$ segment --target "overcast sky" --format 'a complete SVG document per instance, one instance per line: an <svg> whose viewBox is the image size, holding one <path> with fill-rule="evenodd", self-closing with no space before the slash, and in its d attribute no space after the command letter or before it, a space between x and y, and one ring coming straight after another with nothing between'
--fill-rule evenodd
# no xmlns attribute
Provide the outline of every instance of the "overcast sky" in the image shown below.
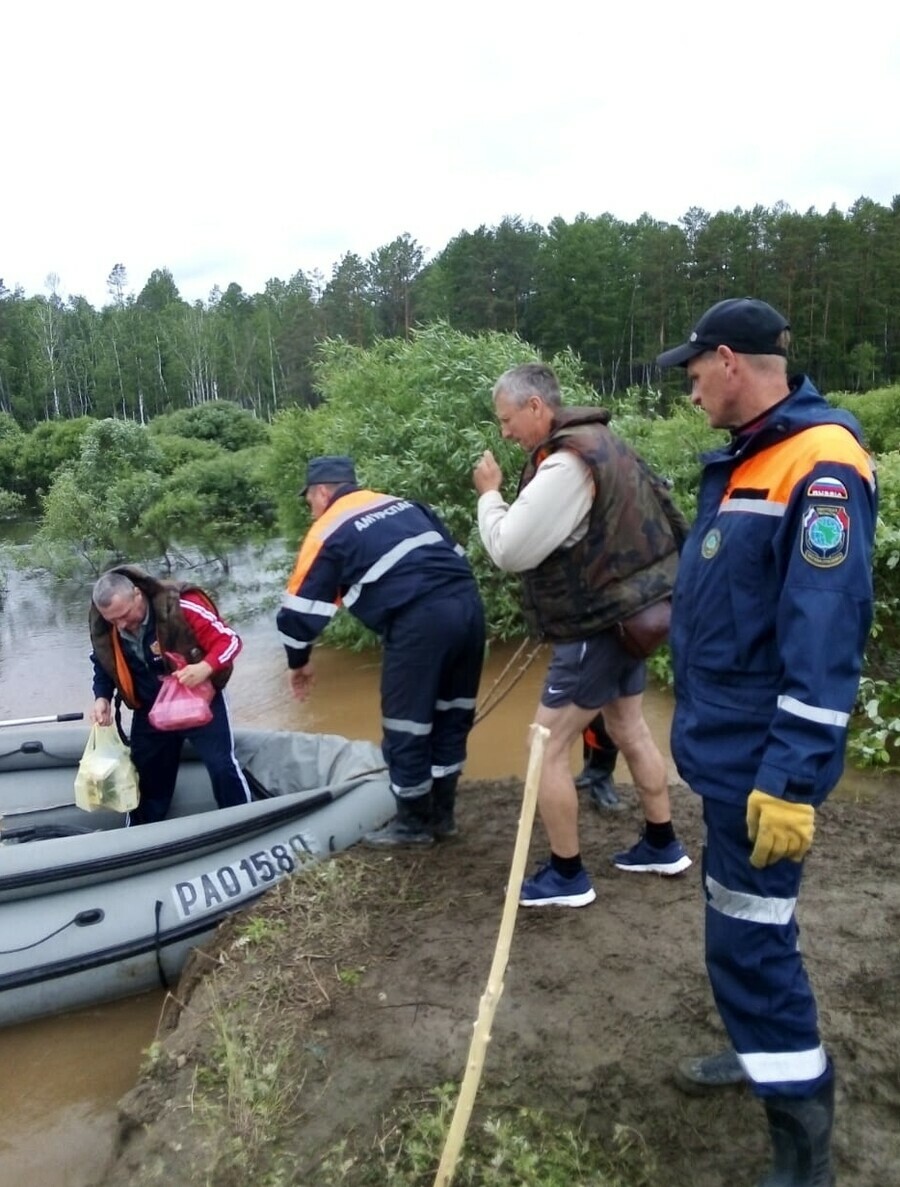
<svg viewBox="0 0 900 1187"><path fill-rule="evenodd" d="M712 212L785 202L796 210L847 208L861 195L887 205L900 190L900 18L893 4L760 3L557 0L553 3L382 1L244 0L46 0L39 4L6 4L0 17L0 65L4 97L0 194L0 279L29 293L48 291L47 276L56 273L60 295L81 294L97 307L110 301L105 281L115 263L126 265L129 291L138 292L155 268L169 268L184 299L206 299L214 285L260 292L269 278L332 268L347 251L363 257L407 231L431 258L457 234L516 215L544 226L553 218L609 213L630 222L643 213L674 223L693 205Z"/></svg>

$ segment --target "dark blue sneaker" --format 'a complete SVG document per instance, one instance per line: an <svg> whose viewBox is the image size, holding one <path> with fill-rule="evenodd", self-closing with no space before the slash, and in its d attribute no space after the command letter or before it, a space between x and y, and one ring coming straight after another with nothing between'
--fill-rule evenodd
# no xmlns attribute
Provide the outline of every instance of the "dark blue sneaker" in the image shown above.
<svg viewBox="0 0 900 1187"><path fill-rule="evenodd" d="M597 897L584 868L572 878L563 878L548 861L531 877L524 880L520 892L519 905L529 907L537 907L551 905L573 907L580 907L588 905Z"/></svg>
<svg viewBox="0 0 900 1187"><path fill-rule="evenodd" d="M688 869L693 864L680 842L675 840L661 850L649 846L643 834L637 843L630 849L613 855L612 861L617 869L633 872L651 872L666 876L676 875Z"/></svg>

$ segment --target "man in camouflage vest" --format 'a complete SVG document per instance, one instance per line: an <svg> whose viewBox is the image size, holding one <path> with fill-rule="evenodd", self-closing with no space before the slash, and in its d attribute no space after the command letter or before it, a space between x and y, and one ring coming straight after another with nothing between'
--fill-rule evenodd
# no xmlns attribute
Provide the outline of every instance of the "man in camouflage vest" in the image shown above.
<svg viewBox="0 0 900 1187"><path fill-rule="evenodd" d="M606 427L610 415L600 408L562 408L557 375L546 365L535 363L514 367L499 378L492 392L502 437L515 441L529 452L515 501L509 506L500 493L503 475L491 451L486 451L474 470L480 537L498 567L521 574L524 615L533 636L552 642L553 652L535 721L549 729L537 802L551 848L549 861L522 884L520 905L585 907L597 897L580 856L577 795L570 767L572 747L601 708L608 733L628 763L645 816L645 828L636 845L612 858L619 870L674 875L692 864L673 830L665 763L641 712L646 664L623 648L618 623L669 596L674 583L683 522L641 459Z"/></svg>

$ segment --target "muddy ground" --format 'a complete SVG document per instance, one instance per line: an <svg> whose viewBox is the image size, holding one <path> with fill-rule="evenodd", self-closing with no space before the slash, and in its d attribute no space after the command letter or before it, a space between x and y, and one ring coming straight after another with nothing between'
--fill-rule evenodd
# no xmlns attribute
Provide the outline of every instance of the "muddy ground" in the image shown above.
<svg viewBox="0 0 900 1187"><path fill-rule="evenodd" d="M121 1148L102 1185L241 1183L244 1148L234 1141L239 1121L205 1107L222 1064L221 1021L232 1010L254 1034L290 1035L291 1052L278 1073L297 1089L274 1130L256 1138L282 1151L279 1175L251 1181L313 1185L322 1183L322 1157L343 1137L377 1165L384 1121L399 1099L424 1098L439 1084L460 1081L495 948L523 790L517 781L463 784L460 791L461 839L426 852L387 857L356 850L335 859L351 867L358 889L323 940L301 932L298 909L269 895L268 919L280 921L276 947L226 925L217 950L189 969L167 1012L168 1033L146 1078L121 1102ZM699 860L683 876L669 879L618 872L608 862L609 853L633 842L639 821L632 789L623 789L630 810L616 814L583 811L582 848L599 896L588 909L520 910L479 1092L480 1102L539 1106L565 1116L604 1143L619 1123L635 1128L659 1161L659 1187L741 1187L755 1183L768 1159L763 1111L743 1086L701 1099L682 1095L671 1079L679 1058L716 1049L724 1041L702 966ZM897 785L881 784L861 799L837 792L821 812L799 907L806 959L819 1001L823 1034L839 1069L835 1147L839 1183L848 1187L889 1187L900 1184L900 798ZM673 800L678 831L694 858L700 859L700 803L685 787L674 787ZM538 823L531 848L535 863L545 855ZM215 976L197 979L196 968L215 968Z"/></svg>

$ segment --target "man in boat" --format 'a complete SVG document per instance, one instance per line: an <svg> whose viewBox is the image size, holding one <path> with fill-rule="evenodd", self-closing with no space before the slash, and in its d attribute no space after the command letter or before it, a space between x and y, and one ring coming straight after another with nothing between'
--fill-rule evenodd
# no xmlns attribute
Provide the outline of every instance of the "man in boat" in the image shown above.
<svg viewBox="0 0 900 1187"><path fill-rule="evenodd" d="M316 677L311 646L342 605L382 638L383 650L381 685L383 748L397 810L396 817L383 828L367 835L363 842L371 847L426 846L457 833L454 813L457 784L465 761L468 735L472 727L485 647L484 613L477 586L465 554L436 513L423 503L359 487L352 459L346 456L321 456L310 459L302 493L315 522L304 538L277 617L277 627L286 652L290 690L301 701L308 696Z"/></svg>
<svg viewBox="0 0 900 1187"><path fill-rule="evenodd" d="M636 454L607 428L609 414L600 408L563 408L556 374L541 362L512 367L494 385L493 398L502 438L515 441L529 453L514 502L507 505L500 492L504 475L491 452L486 450L472 473L478 498L478 527L487 552L499 568L521 574L524 612L531 634L551 642L553 650L535 721L549 729L537 802L550 847L550 859L520 887L521 906L587 907L597 897L580 855L577 794L570 767L571 749L601 708L607 731L629 766L644 813L645 827L636 845L612 857L618 870L677 875L692 864L673 828L665 762L652 737L642 711L646 664L623 647L617 623L670 594L677 566L681 517L671 500L665 502Z"/></svg>
<svg viewBox="0 0 900 1187"><path fill-rule="evenodd" d="M819 1035L816 1004L798 944L796 908L805 857L813 841L816 810L839 780L873 609L872 556L877 504L875 473L852 414L829 406L804 374L789 378L787 359L791 331L786 317L762 300L734 297L715 304L701 316L687 342L658 356L659 367L685 367L693 404L705 412L711 426L731 434L725 446L705 455L695 522L684 546L673 601L671 636L675 689L671 750L682 778L702 797L704 821L705 956L713 996L732 1045L727 1051L682 1061L677 1080L690 1091L703 1090L746 1079L766 1110L775 1162L758 1187L832 1187L831 1147L835 1072Z"/></svg>
<svg viewBox="0 0 900 1187"><path fill-rule="evenodd" d="M140 803L127 819L130 826L163 820L172 804L183 742L188 738L206 766L219 808L250 802L251 792L234 753L234 740L224 689L242 646L239 636L222 620L210 596L193 584L155 579L137 566L121 566L102 575L94 585L90 615L94 703L91 720L104 726L112 723L114 694L133 710L130 741L132 758L139 776ZM207 725L183 730L157 730L147 720L164 676L171 674L186 687L195 687L208 679L216 690L210 705L213 717ZM174 671L166 652L178 654L185 665Z"/></svg>

